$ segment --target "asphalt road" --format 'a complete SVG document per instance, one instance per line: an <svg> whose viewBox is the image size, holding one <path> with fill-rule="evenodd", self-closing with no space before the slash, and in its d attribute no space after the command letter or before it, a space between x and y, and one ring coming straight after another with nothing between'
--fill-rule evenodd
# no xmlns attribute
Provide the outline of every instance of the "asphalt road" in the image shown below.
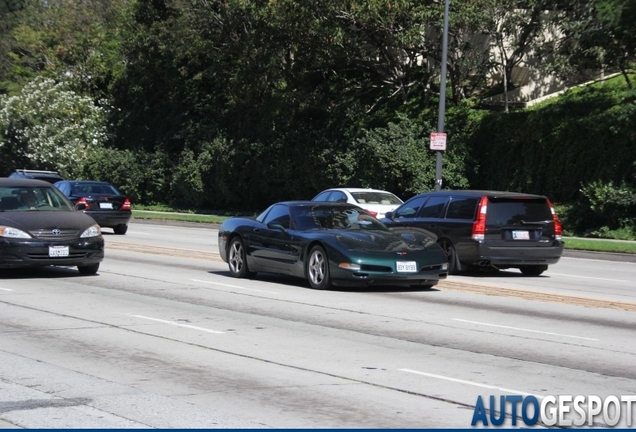
<svg viewBox="0 0 636 432"><path fill-rule="evenodd" d="M80 277L75 269L0 272L0 425L6 427L55 428L469 428L478 396L520 394L541 397L561 394L610 396L636 393L636 290L636 262L603 260L599 256L565 257L539 278L525 278L518 271L453 276L430 291L385 288L313 291L301 280L261 273L255 280L234 280L218 257L214 227L133 223L125 236L106 234L107 256L96 277Z"/></svg>

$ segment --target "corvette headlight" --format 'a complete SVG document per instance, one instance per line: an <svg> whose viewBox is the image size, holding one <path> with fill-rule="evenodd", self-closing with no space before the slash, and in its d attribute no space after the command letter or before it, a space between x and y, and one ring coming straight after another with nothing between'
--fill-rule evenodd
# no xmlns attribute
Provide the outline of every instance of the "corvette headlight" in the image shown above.
<svg viewBox="0 0 636 432"><path fill-rule="evenodd" d="M4 226L0 226L0 236L8 238L31 238L31 235L23 231L16 228Z"/></svg>
<svg viewBox="0 0 636 432"><path fill-rule="evenodd" d="M355 271L359 271L361 268L362 267L358 264L343 262L341 263L339 263L339 267L342 268Z"/></svg>
<svg viewBox="0 0 636 432"><path fill-rule="evenodd" d="M80 237L83 238L95 237L100 235L101 234L101 230L99 226L100 225L93 225L85 230L81 235Z"/></svg>

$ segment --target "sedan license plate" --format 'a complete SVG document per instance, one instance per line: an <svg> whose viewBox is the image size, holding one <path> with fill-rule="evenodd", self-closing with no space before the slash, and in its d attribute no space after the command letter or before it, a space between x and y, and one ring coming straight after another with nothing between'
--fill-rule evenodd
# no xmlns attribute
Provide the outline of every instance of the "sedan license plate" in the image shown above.
<svg viewBox="0 0 636 432"><path fill-rule="evenodd" d="M513 240L528 240L530 239L529 235L529 231L512 231L512 236Z"/></svg>
<svg viewBox="0 0 636 432"><path fill-rule="evenodd" d="M100 209L113 209L113 204L111 203L99 203Z"/></svg>
<svg viewBox="0 0 636 432"><path fill-rule="evenodd" d="M396 265L397 272L417 272L417 266L416 262L410 261L398 261L397 260Z"/></svg>
<svg viewBox="0 0 636 432"><path fill-rule="evenodd" d="M52 257L65 257L69 256L69 247L67 246L50 246L49 249L49 256Z"/></svg>

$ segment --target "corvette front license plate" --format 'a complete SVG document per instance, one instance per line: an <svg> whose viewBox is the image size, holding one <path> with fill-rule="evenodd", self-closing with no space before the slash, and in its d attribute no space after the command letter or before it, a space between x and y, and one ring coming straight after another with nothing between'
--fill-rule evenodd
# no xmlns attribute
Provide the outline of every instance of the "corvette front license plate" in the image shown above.
<svg viewBox="0 0 636 432"><path fill-rule="evenodd" d="M529 231L512 231L512 236L514 240L529 240Z"/></svg>
<svg viewBox="0 0 636 432"><path fill-rule="evenodd" d="M417 267L416 262L410 261L406 262L404 261L398 261L397 260L396 265L397 272L417 272Z"/></svg>
<svg viewBox="0 0 636 432"><path fill-rule="evenodd" d="M52 257L65 257L69 256L69 247L67 246L50 246L49 249L49 256Z"/></svg>

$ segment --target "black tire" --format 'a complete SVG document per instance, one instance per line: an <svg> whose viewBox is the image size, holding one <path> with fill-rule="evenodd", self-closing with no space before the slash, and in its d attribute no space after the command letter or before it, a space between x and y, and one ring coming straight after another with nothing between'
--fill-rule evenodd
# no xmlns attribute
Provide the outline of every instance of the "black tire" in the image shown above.
<svg viewBox="0 0 636 432"><path fill-rule="evenodd" d="M124 224L122 224L115 226L113 229L115 234L117 234L121 235L126 234L128 227L128 226Z"/></svg>
<svg viewBox="0 0 636 432"><path fill-rule="evenodd" d="M96 274L99 268L100 264L101 263L97 263L95 264L84 266L78 266L78 270L80 274L85 275L92 275Z"/></svg>
<svg viewBox="0 0 636 432"><path fill-rule="evenodd" d="M520 270L523 275L528 276L538 276L542 274L543 272L547 270L547 266L545 265L527 265L529 266L524 266L520 267Z"/></svg>
<svg viewBox="0 0 636 432"><path fill-rule="evenodd" d="M306 275L312 289L323 290L331 288L332 284L329 268L329 263L327 255L323 247L317 245L312 248L307 256L306 265Z"/></svg>
<svg viewBox="0 0 636 432"><path fill-rule="evenodd" d="M457 266L457 258L456 253L451 241L446 239L441 239L438 243L443 250L447 257L448 261L448 273L449 275L458 273Z"/></svg>
<svg viewBox="0 0 636 432"><path fill-rule="evenodd" d="M231 275L237 278L252 278L256 273L249 270L247 261L247 257L245 248L241 238L237 236L231 240L228 250L228 264Z"/></svg>

